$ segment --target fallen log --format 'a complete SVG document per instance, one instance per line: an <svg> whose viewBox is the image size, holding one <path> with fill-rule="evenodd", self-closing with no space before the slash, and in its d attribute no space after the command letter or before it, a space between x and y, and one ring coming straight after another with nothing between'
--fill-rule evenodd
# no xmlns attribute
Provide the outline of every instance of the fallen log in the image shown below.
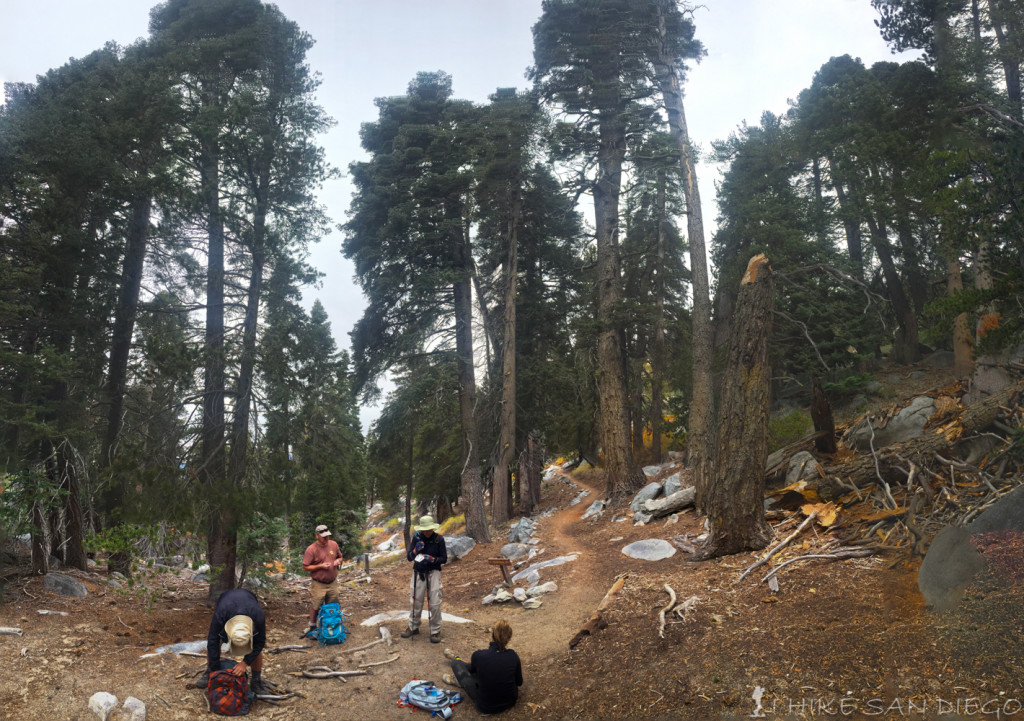
<svg viewBox="0 0 1024 721"><path fill-rule="evenodd" d="M738 584L752 571L768 563L775 554L776 554L792 541L799 533L816 519L818 515L818 511L816 508L787 538L772 548L757 561L746 568L737 580Z"/></svg>
<svg viewBox="0 0 1024 721"><path fill-rule="evenodd" d="M23 636L24 631L20 628L12 627L0 627L0 635L8 635Z"/></svg>
<svg viewBox="0 0 1024 721"><path fill-rule="evenodd" d="M825 468L827 475L838 476L862 489L877 478L876 471L884 472L901 459L932 459L935 453L945 449L961 437L977 433L992 425L1003 411L1001 407L1009 405L1014 397L1024 389L1024 383L1017 383L1009 386L967 407L960 416L955 426L926 430L923 435L913 439L876 450L878 466L876 470L876 458L871 455L863 455L851 461Z"/></svg>
<svg viewBox="0 0 1024 721"><path fill-rule="evenodd" d="M688 507L693 506L695 498L695 487L688 487L680 490L666 497L644 501L643 506L644 511L651 514L653 518L658 518L670 515Z"/></svg>
<svg viewBox="0 0 1024 721"><path fill-rule="evenodd" d="M591 635L597 631L607 627L607 622L603 617L602 613L621 590L624 585L625 575L619 577L605 595L595 611L588 620L572 639L569 644L570 649L573 649L582 639L585 636Z"/></svg>
<svg viewBox="0 0 1024 721"><path fill-rule="evenodd" d="M390 658L383 661L367 663L360 664L358 668L362 669L388 664L396 660L400 657L400 654L396 654L396 655Z"/></svg>

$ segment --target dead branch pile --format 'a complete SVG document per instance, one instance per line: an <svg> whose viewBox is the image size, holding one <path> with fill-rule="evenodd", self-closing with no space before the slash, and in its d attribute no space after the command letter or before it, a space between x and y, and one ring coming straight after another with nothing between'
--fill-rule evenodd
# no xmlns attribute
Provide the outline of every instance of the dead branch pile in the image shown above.
<svg viewBox="0 0 1024 721"><path fill-rule="evenodd" d="M777 497L787 496L790 510L769 510L768 518L777 537L784 538L743 571L739 581L761 566L771 566L761 581L773 581L780 569L800 560L858 558L882 552L923 555L933 535L946 525L965 525L1021 483L1024 458L1024 383L1017 383L964 408L951 399L958 389L952 387L929 394L945 400L920 437L860 455L841 447L830 463L822 461L826 476L816 481L800 481L768 494ZM971 463L957 458L957 445L979 440L988 441L992 448Z"/></svg>

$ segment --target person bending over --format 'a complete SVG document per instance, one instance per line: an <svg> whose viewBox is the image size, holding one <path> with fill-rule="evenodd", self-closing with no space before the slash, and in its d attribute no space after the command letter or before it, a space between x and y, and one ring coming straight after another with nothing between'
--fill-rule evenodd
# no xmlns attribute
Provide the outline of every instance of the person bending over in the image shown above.
<svg viewBox="0 0 1024 721"><path fill-rule="evenodd" d="M512 629L505 619L497 621L492 630L492 640L488 648L474 651L468 664L449 650L445 650L445 656L451 659L451 667L455 675L454 679L446 675L446 683L459 685L474 702L479 712L488 714L501 712L514 706L518 698L518 688L523 682L521 663L517 653L507 647L512 635Z"/></svg>
<svg viewBox="0 0 1024 721"><path fill-rule="evenodd" d="M208 633L207 646L207 671L199 685L202 689L207 685L210 673L220 669L221 645L225 641L230 643L229 655L233 657L243 656L242 661L237 662L230 672L237 676L243 676L248 666L252 671L251 689L261 694L264 690L261 674L263 663L262 652L266 643L265 615L256 598L249 590L235 588L224 592L218 599Z"/></svg>

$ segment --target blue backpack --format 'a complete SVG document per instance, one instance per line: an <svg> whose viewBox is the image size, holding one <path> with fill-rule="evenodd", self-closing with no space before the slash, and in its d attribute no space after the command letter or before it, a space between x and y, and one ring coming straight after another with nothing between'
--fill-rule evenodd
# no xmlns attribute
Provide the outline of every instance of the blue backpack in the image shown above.
<svg viewBox="0 0 1024 721"><path fill-rule="evenodd" d="M338 603L325 603L319 609L316 626L308 635L324 645L340 644L346 640L347 630L344 621L344 615Z"/></svg>

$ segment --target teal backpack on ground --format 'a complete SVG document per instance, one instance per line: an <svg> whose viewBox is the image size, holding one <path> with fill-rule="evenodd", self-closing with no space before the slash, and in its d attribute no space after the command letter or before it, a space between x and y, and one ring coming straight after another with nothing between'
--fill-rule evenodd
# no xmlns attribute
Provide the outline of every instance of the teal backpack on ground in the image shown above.
<svg viewBox="0 0 1024 721"><path fill-rule="evenodd" d="M342 643L346 640L347 630L344 621L344 615L338 603L325 603L320 607L315 628L308 632L307 636L319 641L323 646Z"/></svg>
<svg viewBox="0 0 1024 721"><path fill-rule="evenodd" d="M428 711L433 715L448 719L452 714L452 707L461 702L462 698L461 693L436 687L433 682L415 679L405 685L400 692L398 704L401 707L413 707Z"/></svg>

